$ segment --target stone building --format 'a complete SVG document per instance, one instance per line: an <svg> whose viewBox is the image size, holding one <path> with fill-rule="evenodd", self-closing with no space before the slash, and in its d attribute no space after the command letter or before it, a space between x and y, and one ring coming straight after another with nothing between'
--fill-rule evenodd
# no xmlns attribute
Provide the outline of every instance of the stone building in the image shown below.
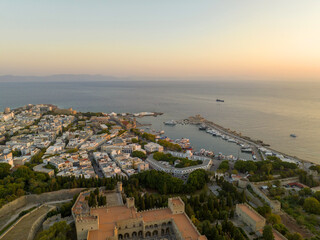
<svg viewBox="0 0 320 240"><path fill-rule="evenodd" d="M244 204L237 204L236 207L236 214L242 222L243 222L250 227L252 231L256 232L263 229L266 223L266 222L265 218L258 213L247 204L246 203Z"/></svg>
<svg viewBox="0 0 320 240"><path fill-rule="evenodd" d="M205 236L200 234L186 214L184 203L179 197L168 199L168 208L154 209L138 212L134 205L134 198L126 198L126 204L122 204L121 194L119 190L107 194L107 206L95 208L90 208L85 200L90 192L84 192L80 194L72 209L72 214L75 220L77 235L78 240L112 240L135 239L165 239L180 240L184 239L193 240L207 240ZM113 200L118 199L118 201Z"/></svg>

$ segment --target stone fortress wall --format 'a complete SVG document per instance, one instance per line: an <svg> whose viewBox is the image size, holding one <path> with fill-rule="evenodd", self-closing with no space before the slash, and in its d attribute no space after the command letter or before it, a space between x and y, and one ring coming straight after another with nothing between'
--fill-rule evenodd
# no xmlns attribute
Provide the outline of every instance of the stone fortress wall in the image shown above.
<svg viewBox="0 0 320 240"><path fill-rule="evenodd" d="M17 210L29 204L42 204L47 202L60 201L70 199L72 199L74 195L79 193L83 190L85 189L82 188L77 188L73 189L65 189L57 191L39 194L34 194L22 196L15 200L4 205L0 210L0 217L2 217L8 215Z"/></svg>

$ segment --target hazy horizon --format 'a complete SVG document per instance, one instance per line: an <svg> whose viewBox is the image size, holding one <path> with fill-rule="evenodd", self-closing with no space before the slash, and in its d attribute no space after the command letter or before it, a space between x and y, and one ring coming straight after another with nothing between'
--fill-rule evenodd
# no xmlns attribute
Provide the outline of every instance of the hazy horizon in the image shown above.
<svg viewBox="0 0 320 240"><path fill-rule="evenodd" d="M104 75L129 78L167 78L190 79L202 78L211 79L234 79L303 81L307 80L320 81L320 1L282 0L256 1L252 0L240 1L235 0L227 1L206 0L199 2L189 0L172 2L167 0L158 2L144 0L138 1L63 1L59 0L53 2L30 0L31 1L3 0L0 4L0 11L2 30L0 65L0 75L18 75L37 76L54 75L63 73L72 74Z"/></svg>
<svg viewBox="0 0 320 240"><path fill-rule="evenodd" d="M226 82L228 83L237 82L276 83L300 83L307 84L320 83L317 79L290 79L268 78L249 78L241 77L243 78L229 77L176 77L145 77L133 76L121 77L108 75L94 74L54 74L52 75L0 75L0 82L41 82L45 83L46 82L98 82L119 81L126 82L124 81L133 82L162 82L188 82L192 83L197 82L201 83L210 82Z"/></svg>

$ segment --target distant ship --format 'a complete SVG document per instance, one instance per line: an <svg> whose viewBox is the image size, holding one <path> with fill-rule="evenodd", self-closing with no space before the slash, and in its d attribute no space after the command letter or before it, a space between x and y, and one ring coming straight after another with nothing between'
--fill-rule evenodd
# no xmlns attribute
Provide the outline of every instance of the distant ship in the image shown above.
<svg viewBox="0 0 320 240"><path fill-rule="evenodd" d="M224 102L224 100L220 99L216 99L216 102Z"/></svg>
<svg viewBox="0 0 320 240"><path fill-rule="evenodd" d="M177 123L173 120L168 121L164 122L165 125L175 126Z"/></svg>
<svg viewBox="0 0 320 240"><path fill-rule="evenodd" d="M290 134L290 137L296 138L297 136L294 134Z"/></svg>

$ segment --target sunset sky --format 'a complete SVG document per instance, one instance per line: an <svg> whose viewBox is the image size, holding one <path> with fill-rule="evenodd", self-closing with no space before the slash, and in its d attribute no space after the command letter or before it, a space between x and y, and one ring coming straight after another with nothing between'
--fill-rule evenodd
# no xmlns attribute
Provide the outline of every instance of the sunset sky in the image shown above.
<svg viewBox="0 0 320 240"><path fill-rule="evenodd" d="M119 76L164 77L194 77L268 79L311 79L320 80L320 0L314 0L205 0L163 0L159 1L147 0L58 0L50 1L28 0L0 0L0 28L1 32L0 49L0 75L98 74Z"/></svg>

